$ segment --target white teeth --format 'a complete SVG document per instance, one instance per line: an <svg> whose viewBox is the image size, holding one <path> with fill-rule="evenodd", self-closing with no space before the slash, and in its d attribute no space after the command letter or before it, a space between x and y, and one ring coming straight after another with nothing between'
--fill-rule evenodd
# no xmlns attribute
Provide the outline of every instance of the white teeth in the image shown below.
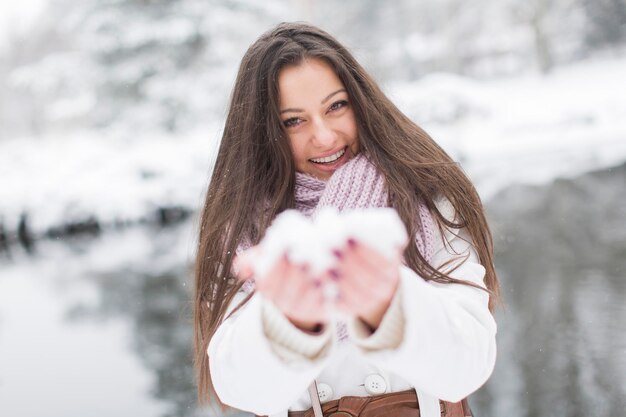
<svg viewBox="0 0 626 417"><path fill-rule="evenodd" d="M345 152L345 148L339 151L335 154L327 157L316 159L311 159L312 162L319 163L328 163L333 162L340 158Z"/></svg>

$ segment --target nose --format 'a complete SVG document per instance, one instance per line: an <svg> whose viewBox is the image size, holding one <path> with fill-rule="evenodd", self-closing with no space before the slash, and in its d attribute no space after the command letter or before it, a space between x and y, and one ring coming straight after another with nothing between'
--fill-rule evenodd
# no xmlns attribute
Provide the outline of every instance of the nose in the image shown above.
<svg viewBox="0 0 626 417"><path fill-rule="evenodd" d="M335 143L337 136L335 132L326 120L322 119L317 119L319 120L314 121L313 126L312 138L315 145L321 148L331 148Z"/></svg>

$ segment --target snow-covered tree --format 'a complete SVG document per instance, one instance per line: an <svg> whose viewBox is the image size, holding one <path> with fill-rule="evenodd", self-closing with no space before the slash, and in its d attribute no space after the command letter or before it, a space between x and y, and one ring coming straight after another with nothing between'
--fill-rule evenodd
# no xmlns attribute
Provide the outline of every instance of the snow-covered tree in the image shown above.
<svg viewBox="0 0 626 417"><path fill-rule="evenodd" d="M154 130L174 132L222 118L232 81L236 73L238 61L250 42L279 18L279 1L266 2L214 0L87 0L74 5L71 11L57 22L60 31L71 40L71 47L49 54L33 64L15 71L12 77L13 83L40 93L44 90L52 92L54 98L45 116L47 123L59 126L77 121L88 126L114 128L137 134Z"/></svg>

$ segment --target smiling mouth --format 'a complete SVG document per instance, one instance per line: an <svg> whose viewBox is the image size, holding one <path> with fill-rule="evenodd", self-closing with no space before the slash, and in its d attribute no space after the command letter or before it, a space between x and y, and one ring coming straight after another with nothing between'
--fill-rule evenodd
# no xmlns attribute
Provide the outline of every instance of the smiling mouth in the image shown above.
<svg viewBox="0 0 626 417"><path fill-rule="evenodd" d="M346 148L343 148L336 153L327 157L312 159L309 160L317 164L330 164L337 161L337 160L343 156L346 151Z"/></svg>

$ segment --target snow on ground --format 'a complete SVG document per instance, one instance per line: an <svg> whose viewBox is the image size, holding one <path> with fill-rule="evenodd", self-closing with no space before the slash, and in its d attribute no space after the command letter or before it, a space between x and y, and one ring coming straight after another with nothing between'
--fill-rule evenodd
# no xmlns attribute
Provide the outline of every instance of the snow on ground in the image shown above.
<svg viewBox="0 0 626 417"><path fill-rule="evenodd" d="M130 223L152 218L159 207L180 207L194 210L202 204L202 195L210 175L209 169L217 140L217 128L180 138L164 137L140 138L132 141L100 136L92 132L78 132L71 135L40 138L20 138L0 143L0 223L10 230L16 229L21 213L27 213L30 227L35 234L40 234L53 227L72 222L80 222L93 217L102 225L117 223Z"/></svg>
<svg viewBox="0 0 626 417"><path fill-rule="evenodd" d="M619 164L626 159L626 58L585 62L558 69L546 76L532 75L498 80L478 81L449 74L433 74L416 82L387 86L391 98L414 120L428 131L465 169L477 186L484 200L511 183L545 183L557 177L570 177L590 170ZM0 143L0 222L10 233L16 229L21 213L27 213L31 229L37 234L69 221L81 221L93 215L104 226L118 222L134 222L150 218L158 207L182 207L194 211L201 206L221 128L213 125L180 137L139 137L131 141L107 136L96 132L77 132L33 138L18 138Z"/></svg>

